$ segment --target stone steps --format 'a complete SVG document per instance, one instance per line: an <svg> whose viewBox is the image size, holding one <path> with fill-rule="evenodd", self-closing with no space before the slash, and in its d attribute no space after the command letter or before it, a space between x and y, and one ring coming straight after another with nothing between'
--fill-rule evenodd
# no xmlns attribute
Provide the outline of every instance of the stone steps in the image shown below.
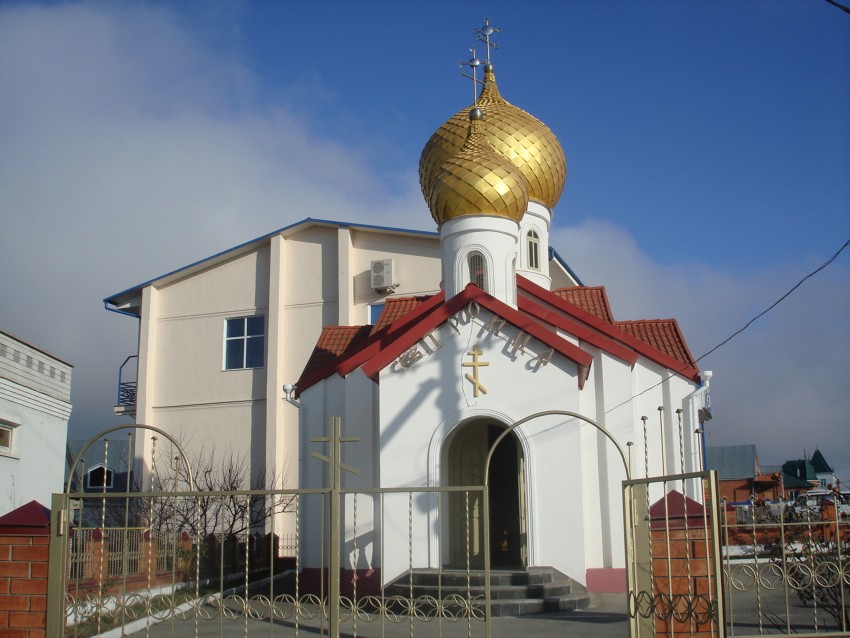
<svg viewBox="0 0 850 638"><path fill-rule="evenodd" d="M495 617L544 614L585 608L590 601L583 586L551 567L534 567L524 570L506 570L490 571L491 615ZM421 569L403 574L386 588L386 595L418 598L426 596L445 601L455 596L461 599L476 598L483 600L485 593L485 574L480 571L467 572L460 570Z"/></svg>

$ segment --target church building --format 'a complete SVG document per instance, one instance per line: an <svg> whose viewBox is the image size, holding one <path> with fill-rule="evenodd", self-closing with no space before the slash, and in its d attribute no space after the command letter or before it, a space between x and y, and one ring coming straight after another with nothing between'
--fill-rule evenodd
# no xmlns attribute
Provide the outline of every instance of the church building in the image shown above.
<svg viewBox="0 0 850 638"><path fill-rule="evenodd" d="M442 283L438 294L389 298L375 326L326 326L296 386L302 413L301 458L307 458L333 417L341 417L343 436L359 440L342 448L343 462L360 470L360 476L343 474L346 489L482 485L489 446L511 425L527 418L498 444L489 469L490 521L483 521L480 494L423 494L414 505L389 504L386 497L364 495L346 500L346 541L363 547L350 561L354 570L380 571L384 583L412 568L474 568L483 566L483 525L489 525L493 568L553 567L594 590L625 590L625 573L622 486L629 463L634 477L695 471L700 461L695 430L699 424L700 374L675 320L614 321L604 288L553 285L547 256L553 210L565 185L566 161L560 142L543 123L501 97L489 62L479 98L440 126L425 145L419 167L421 188L439 232ZM320 462L301 465L302 487L326 486L326 470ZM379 520L384 531L377 549L371 533ZM305 511L305 529L318 522L319 513ZM305 569L317 561L316 547L305 553ZM630 460L613 445L606 433L632 452ZM598 424L560 414L551 411L576 413Z"/></svg>
<svg viewBox="0 0 850 638"><path fill-rule="evenodd" d="M615 320L604 288L585 286L548 243L553 213L566 183L566 159L558 139L541 121L502 98L489 62L478 98L439 127L425 145L419 167L421 188L437 228L436 233L307 219L107 297L106 309L138 319L138 351L126 363L116 413L172 434L192 455L230 454L281 489L326 487L327 467L310 456L320 449L310 440L327 436L330 419L339 417L344 437L360 437L344 448L344 462L361 472L342 478L346 490L481 486L486 477L492 493L488 523L479 497L421 495L411 507L393 505L375 493L344 505L350 542L361 542L349 566L385 584L410 568L476 567L482 563L484 526L489 525L494 567L553 567L595 591L625 589L622 486L628 464L634 478L700 470L698 427L706 388L675 319ZM313 533L323 512L305 507L299 520L304 542L300 565L306 570L321 568L320 548ZM139 462L151 458L155 444L150 430L139 430L136 448ZM485 478L484 463L491 444L505 433ZM142 465L143 487L149 485L149 467Z"/></svg>

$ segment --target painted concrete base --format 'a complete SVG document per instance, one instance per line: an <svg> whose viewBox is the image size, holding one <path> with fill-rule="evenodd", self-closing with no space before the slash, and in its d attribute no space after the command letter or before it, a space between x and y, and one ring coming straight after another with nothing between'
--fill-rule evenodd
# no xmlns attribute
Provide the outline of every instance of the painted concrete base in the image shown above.
<svg viewBox="0 0 850 638"><path fill-rule="evenodd" d="M586 588L588 592L595 593L625 593L627 589L626 572L625 568L592 568L586 570Z"/></svg>

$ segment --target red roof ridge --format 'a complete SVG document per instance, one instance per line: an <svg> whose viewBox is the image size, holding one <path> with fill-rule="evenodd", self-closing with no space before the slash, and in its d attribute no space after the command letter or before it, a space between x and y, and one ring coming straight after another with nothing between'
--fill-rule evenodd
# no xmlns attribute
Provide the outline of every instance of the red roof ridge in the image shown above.
<svg viewBox="0 0 850 638"><path fill-rule="evenodd" d="M580 339L632 365L638 360L638 353L614 339L600 332L579 323L579 321L554 310L548 309L527 297L518 297L518 305L519 309L528 313L549 324L570 332Z"/></svg>
<svg viewBox="0 0 850 638"><path fill-rule="evenodd" d="M501 317L576 363L579 368L579 386L582 387L587 377L592 360L592 355L526 316L519 311L496 299L473 284L468 284L465 289L411 326L362 366L363 372L371 378L384 367L414 344L429 330L433 330L469 303L474 301Z"/></svg>
<svg viewBox="0 0 850 638"><path fill-rule="evenodd" d="M359 367L371 379L384 367L411 347L429 331L434 330L472 301L476 302L576 363L579 369L579 387L583 387L593 360L592 355L526 315L491 296L473 284L469 284L461 293L446 302L444 292L434 295L385 328L375 333L359 344L355 350L340 357L308 376L303 374L297 385L300 394L312 385L334 373L344 376Z"/></svg>
<svg viewBox="0 0 850 638"><path fill-rule="evenodd" d="M680 360L631 334L615 323L611 324L520 275L517 275L517 289L530 294L575 318L580 320L611 338L616 340L633 349L650 360L694 381L699 382L699 371L685 344L689 361ZM684 344L684 339L674 318L674 324L678 339Z"/></svg>
<svg viewBox="0 0 850 638"><path fill-rule="evenodd" d="M343 353L320 368L311 371L308 376L306 367L296 385L298 395L311 386L334 373L344 376L358 367L374 353L380 350L381 345L392 341L398 331L403 329L422 315L428 313L444 299L445 293L441 292L431 296L389 325L376 332L371 331L372 326L365 326L370 329L370 333L366 339L358 343L358 347L352 351Z"/></svg>

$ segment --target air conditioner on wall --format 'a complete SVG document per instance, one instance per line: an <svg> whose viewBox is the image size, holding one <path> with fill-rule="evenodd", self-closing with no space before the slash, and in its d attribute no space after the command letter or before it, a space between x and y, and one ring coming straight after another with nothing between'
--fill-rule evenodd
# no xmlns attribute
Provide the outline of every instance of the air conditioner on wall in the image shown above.
<svg viewBox="0 0 850 638"><path fill-rule="evenodd" d="M394 282L393 263L393 259L385 259L381 260L371 261L370 276L371 289L372 288L379 292L385 292L393 290L398 284Z"/></svg>

